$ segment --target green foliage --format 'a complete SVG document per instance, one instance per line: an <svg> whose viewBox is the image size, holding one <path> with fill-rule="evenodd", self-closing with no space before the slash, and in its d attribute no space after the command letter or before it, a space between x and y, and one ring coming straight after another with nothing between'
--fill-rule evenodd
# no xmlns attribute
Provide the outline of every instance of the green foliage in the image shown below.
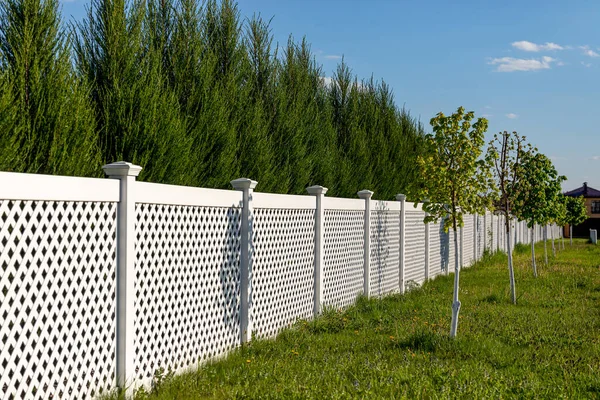
<svg viewBox="0 0 600 400"><path fill-rule="evenodd" d="M455 113L447 117L442 112L430 120L434 134L426 135L423 154L416 157L421 185L413 185L410 195L416 202L427 198L424 208L429 214L425 221L436 221L447 216L448 222L443 225L446 233L451 225L456 231L458 226L463 226L463 214L483 213L488 202L487 197L481 195L489 190L491 175L488 164L481 157L484 140L484 134L487 129L487 119L479 118L473 125L474 112L465 112L464 107L459 107Z"/></svg>
<svg viewBox="0 0 600 400"><path fill-rule="evenodd" d="M397 108L389 85L372 79L360 81L343 61L329 84L306 39L296 42L291 38L282 48L274 44L269 22L258 15L244 21L234 0L196 0L92 0L85 20L72 26L72 41L59 29L58 0L8 0L2 4L2 20L0 26L0 127L5 134L0 144L2 170L102 176L101 164L125 159L144 167L139 179L157 182L229 189L231 180L245 175L259 181L261 191L304 194L307 186L318 184L329 187L329 195L355 197L357 191L365 188L375 191L378 197L391 199L416 178L416 157L422 146L423 126L405 110Z"/></svg>
<svg viewBox="0 0 600 400"><path fill-rule="evenodd" d="M527 221L527 225L531 228L536 224L546 224L552 222L560 222L563 208L561 198L561 182L566 179L564 176L559 176L551 160L543 154L532 151L522 153L520 167L522 171L520 179L514 183L514 208L513 213L520 220Z"/></svg>
<svg viewBox="0 0 600 400"><path fill-rule="evenodd" d="M584 222L587 218L587 211L585 203L585 199L581 196L580 197L562 196L563 201L565 205L565 217L564 222L568 224L573 226L578 225Z"/></svg>
<svg viewBox="0 0 600 400"><path fill-rule="evenodd" d="M598 343L600 300L600 283L597 270L600 248L584 244L584 240L576 240L573 247L562 252L555 265L541 272L542 280L531 277L527 253L515 256L515 269L522 288L521 307L512 307L505 285L506 256L498 253L463 272L465 305L462 312L463 336L451 341L446 334L448 327L446 302L451 295L450 277L441 276L424 284L420 290L381 299L364 299L345 310L329 310L323 317L313 321L301 321L273 339L260 339L232 352L228 357L199 366L197 371L165 379L150 393L140 393L137 399L182 399L266 398L273 399L304 398L319 399L342 398L469 398L597 398L600 390L600 347Z"/></svg>
<svg viewBox="0 0 600 400"><path fill-rule="evenodd" d="M140 175L140 179L160 182L179 183L185 165L180 158L189 150L174 92L169 90L163 70L164 53L158 44L157 31L152 20L157 14L148 11L142 2L126 4L124 0L92 0L87 20L77 25L78 33L75 44L76 58L79 71L88 81L92 88L91 97L96 115L97 131L104 163L125 160L141 165L144 169Z"/></svg>
<svg viewBox="0 0 600 400"><path fill-rule="evenodd" d="M76 76L70 58L70 38L63 32L58 11L59 0L5 0L0 3L0 127L2 134L0 145L0 170L7 171L75 175L101 175L100 165L95 138L95 123L89 103L87 86Z"/></svg>
<svg viewBox="0 0 600 400"><path fill-rule="evenodd" d="M523 164L525 160L529 159L533 153L537 150L525 141L525 136L520 136L515 132L509 133L505 130L503 133L495 134L493 139L489 144L486 158L489 163L493 164L493 170L495 182L495 192L493 194L497 209L501 211L505 216L507 221L517 216L525 192L529 187L528 183L524 181L524 175L526 171ZM508 231L508 222L506 228Z"/></svg>

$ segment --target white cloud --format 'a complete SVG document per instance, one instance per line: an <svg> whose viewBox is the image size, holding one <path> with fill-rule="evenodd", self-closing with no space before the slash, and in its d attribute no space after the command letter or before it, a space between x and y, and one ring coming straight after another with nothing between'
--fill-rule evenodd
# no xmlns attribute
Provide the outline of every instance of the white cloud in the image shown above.
<svg viewBox="0 0 600 400"><path fill-rule="evenodd" d="M320 77L325 86L330 86L332 83L333 82L331 77Z"/></svg>
<svg viewBox="0 0 600 400"><path fill-rule="evenodd" d="M600 54L591 49L590 48L590 47L586 45L584 46L579 46L579 47L582 51L584 55L595 58L596 57L600 57Z"/></svg>
<svg viewBox="0 0 600 400"><path fill-rule="evenodd" d="M595 160L596 161L600 160L600 156L594 156L590 157L591 160Z"/></svg>
<svg viewBox="0 0 600 400"><path fill-rule="evenodd" d="M484 118L489 118L494 116L491 114L482 114L483 119Z"/></svg>
<svg viewBox="0 0 600 400"><path fill-rule="evenodd" d="M545 56L540 59L518 59L510 57L495 58L490 60L487 64L493 65L497 65L497 72L531 71L534 71L551 68L551 63L558 61L551 57Z"/></svg>
<svg viewBox="0 0 600 400"><path fill-rule="evenodd" d="M518 41L512 43L512 46L520 50L531 52L564 50L562 49L566 48L562 46L555 43L549 42L544 43L546 44L537 44L527 41Z"/></svg>
<svg viewBox="0 0 600 400"><path fill-rule="evenodd" d="M505 115L506 117L510 119L514 119L518 118L518 115L514 113L509 113Z"/></svg>
<svg viewBox="0 0 600 400"><path fill-rule="evenodd" d="M487 109L492 109L492 107L488 105L485 105L484 108Z"/></svg>
<svg viewBox="0 0 600 400"><path fill-rule="evenodd" d="M326 59L333 60L337 60L342 59L342 56L340 55L325 55L324 58Z"/></svg>
<svg viewBox="0 0 600 400"><path fill-rule="evenodd" d="M590 63L586 63L582 61L581 63L584 67L588 68L592 66L592 64Z"/></svg>

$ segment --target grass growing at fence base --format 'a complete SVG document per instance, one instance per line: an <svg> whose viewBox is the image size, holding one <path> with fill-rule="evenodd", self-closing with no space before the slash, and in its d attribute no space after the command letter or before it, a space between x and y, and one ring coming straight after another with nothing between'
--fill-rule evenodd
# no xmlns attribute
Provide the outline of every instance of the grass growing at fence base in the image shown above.
<svg viewBox="0 0 600 400"><path fill-rule="evenodd" d="M510 304L506 255L498 254L488 257L462 274L460 294L462 305L457 341L448 338L451 310L452 276L438 278L403 296L393 296L379 300L359 299L356 305L343 312L330 309L315 321L302 321L279 335L276 340L257 340L221 361L202 366L197 373L179 376L166 380L151 393L138 393L137 399L256 398L450 398L596 398L600 397L600 247L588 245L582 240L560 252L548 268L543 265L543 257L538 258L539 278L533 279L528 252L517 252L515 259L518 306Z"/></svg>

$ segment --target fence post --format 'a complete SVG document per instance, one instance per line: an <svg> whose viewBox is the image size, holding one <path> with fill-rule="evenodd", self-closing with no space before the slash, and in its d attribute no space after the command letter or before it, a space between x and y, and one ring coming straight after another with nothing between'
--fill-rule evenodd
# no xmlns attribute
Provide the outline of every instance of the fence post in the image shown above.
<svg viewBox="0 0 600 400"><path fill-rule="evenodd" d="M230 182L234 189L242 192L241 242L240 261L240 323L241 343L247 343L251 340L252 334L252 279L252 266L253 256L252 252L253 244L253 220L252 197L253 191L257 184L257 182L247 178L239 178Z"/></svg>
<svg viewBox="0 0 600 400"><path fill-rule="evenodd" d="M474 226L473 233L473 248L472 263L476 262L478 260L479 256L478 252L479 248L478 243L478 235L479 231L478 226L478 221L479 217L477 213L476 212L473 216L473 222Z"/></svg>
<svg viewBox="0 0 600 400"><path fill-rule="evenodd" d="M460 227L460 237L459 235L460 243L459 250L460 254L459 256L460 268L463 269L464 267L464 226Z"/></svg>
<svg viewBox="0 0 600 400"><path fill-rule="evenodd" d="M370 216L371 212L370 202L373 192L365 189L356 193L360 198L365 200L364 228L364 284L363 291L365 296L370 297Z"/></svg>
<svg viewBox="0 0 600 400"><path fill-rule="evenodd" d="M104 172L109 178L120 180L120 197L117 209L116 250L116 383L120 389L133 388L135 376L134 365L134 328L134 305L135 249L134 245L135 235L135 181L143 167L121 161L102 166Z"/></svg>
<svg viewBox="0 0 600 400"><path fill-rule="evenodd" d="M315 185L306 189L309 194L316 196L315 222L314 253L314 303L313 312L315 317L319 315L321 311L321 307L323 300L323 292L324 288L323 283L323 265L324 249L323 251L324 241L323 237L324 233L324 218L323 199L328 189L322 186Z"/></svg>
<svg viewBox="0 0 600 400"><path fill-rule="evenodd" d="M400 201L401 205L400 218L400 229L399 252L399 280L400 292L402 295L405 291L405 229L406 207L406 196L403 194L396 194L396 200Z"/></svg>
<svg viewBox="0 0 600 400"><path fill-rule="evenodd" d="M430 257L430 223L426 223L425 226L425 279L426 282L429 279ZM430 215L426 211L425 215L426 217Z"/></svg>
<svg viewBox="0 0 600 400"><path fill-rule="evenodd" d="M483 217L483 250L485 253L485 251L487 247L487 208L484 212Z"/></svg>

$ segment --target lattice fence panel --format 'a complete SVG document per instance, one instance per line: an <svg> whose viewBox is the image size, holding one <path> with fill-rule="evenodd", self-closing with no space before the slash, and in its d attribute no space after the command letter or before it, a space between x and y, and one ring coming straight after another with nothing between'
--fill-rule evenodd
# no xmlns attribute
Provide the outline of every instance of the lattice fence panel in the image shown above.
<svg viewBox="0 0 600 400"><path fill-rule="evenodd" d="M254 251L253 274L253 324L256 334L263 337L276 335L281 329L293 323L299 318L306 319L310 318L313 312L314 282L314 210L274 209L259 209L254 209Z"/></svg>
<svg viewBox="0 0 600 400"><path fill-rule="evenodd" d="M9 399L90 398L113 387L115 374L115 331L116 207L115 203L42 201L4 201L0 202L0 287L1 343L0 350L0 398Z"/></svg>
<svg viewBox="0 0 600 400"><path fill-rule="evenodd" d="M338 307L345 307L354 303L357 297L363 290L364 240L364 211L344 210L335 210L324 210L324 303Z"/></svg>
<svg viewBox="0 0 600 400"><path fill-rule="evenodd" d="M405 281L407 284L411 281L420 284L424 281L425 275L425 224L422 222L425 217L425 213L421 211L407 211L405 215L405 225L406 229L405 240Z"/></svg>
<svg viewBox="0 0 600 400"><path fill-rule="evenodd" d="M152 204L136 204L135 320L135 367L139 378L149 378L160 368L173 371L195 365L201 360L219 355L240 344L239 317L240 278L239 273L240 229L240 208L221 207L172 206Z"/></svg>
<svg viewBox="0 0 600 400"><path fill-rule="evenodd" d="M463 238L463 249L464 253L463 258L464 262L464 266L467 267L474 263L474 249L475 251L474 242L475 236L474 227L474 219L473 215L464 215L464 223L462 236Z"/></svg>
<svg viewBox="0 0 600 400"><path fill-rule="evenodd" d="M400 211L394 211L386 210L384 206L377 206L381 209L371 210L371 243L370 266L370 291L372 296L382 296L389 293L399 291L399 233Z"/></svg>

